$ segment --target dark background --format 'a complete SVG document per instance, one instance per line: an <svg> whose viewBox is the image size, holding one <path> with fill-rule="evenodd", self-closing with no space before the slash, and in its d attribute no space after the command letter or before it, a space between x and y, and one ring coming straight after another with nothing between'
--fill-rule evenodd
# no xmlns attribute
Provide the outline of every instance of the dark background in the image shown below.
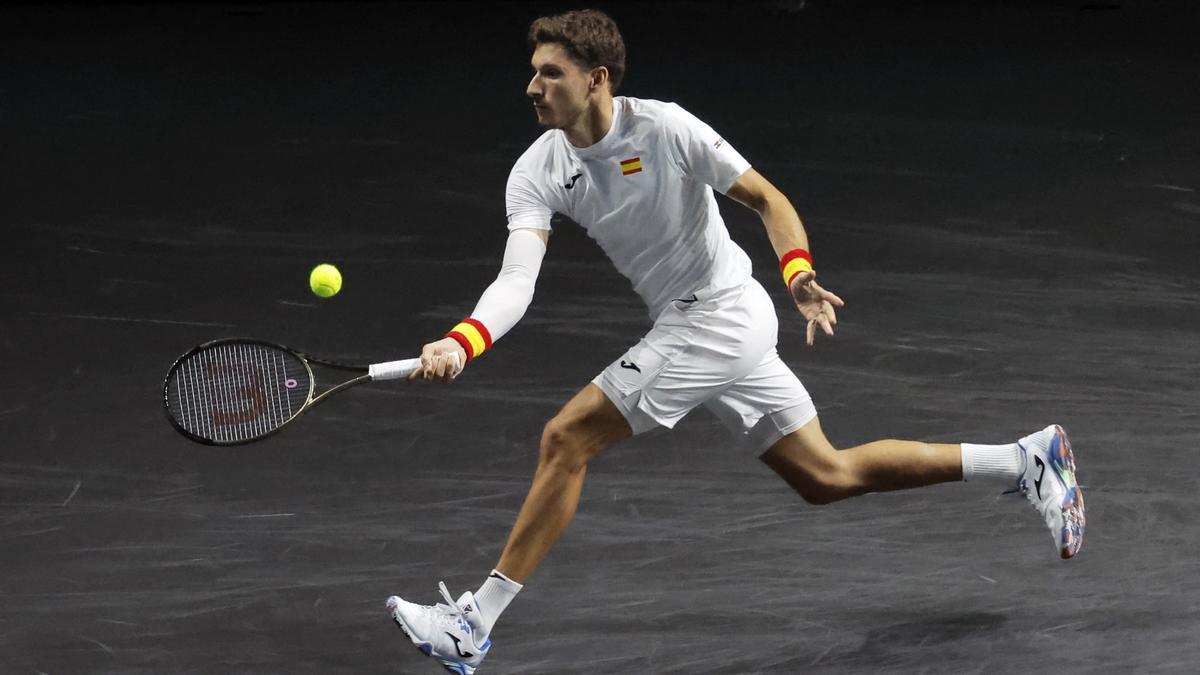
<svg viewBox="0 0 1200 675"><path fill-rule="evenodd" d="M780 351L813 392L826 433L840 448L883 437L1004 443L1056 421L1071 431L1089 508L1088 542L1077 560L1059 561L1037 513L989 484L959 484L808 507L754 458L735 452L707 413L612 448L592 464L577 520L498 625L484 673L1190 671L1200 659L1200 563L1196 558L1200 204L1200 19L1191 2L807 2L766 3L596 3L619 20L630 52L623 94L678 102L713 126L792 199L808 226L821 279L848 301L836 336L807 349L758 219L725 199L721 209L781 312ZM0 221L7 245L0 311L0 670L7 672L439 672L392 625L382 603L390 593L433 603L439 578L457 592L477 587L494 563L532 474L542 422L649 327L639 300L581 230L558 227L528 316L452 387L377 384L339 397L268 442L228 450L193 445L173 432L161 414L161 379L174 357L196 343L226 335L260 336L329 357L368 362L408 357L467 313L496 272L504 242L503 188L509 167L539 132L523 91L529 72L525 28L534 17L580 4L209 4L9 5L0 10ZM306 272L319 261L338 263L346 279L342 294L322 302L307 292Z"/></svg>

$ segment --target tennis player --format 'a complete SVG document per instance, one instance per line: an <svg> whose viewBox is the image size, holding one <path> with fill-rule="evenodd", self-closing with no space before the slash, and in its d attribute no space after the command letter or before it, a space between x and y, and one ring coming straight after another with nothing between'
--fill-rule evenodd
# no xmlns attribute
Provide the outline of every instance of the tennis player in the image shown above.
<svg viewBox="0 0 1200 675"><path fill-rule="evenodd" d="M825 504L858 495L963 480L995 483L1024 493L1042 515L1062 558L1073 557L1081 547L1086 519L1067 434L1054 424L1010 444L991 445L882 440L843 450L834 449L823 433L811 397L776 351L778 321L770 297L753 277L748 256L731 240L712 191L716 190L758 213L779 261L784 285L807 324L807 343L812 345L818 331L832 336L843 300L818 284L806 232L789 200L749 164L723 136L676 104L614 95L624 74L625 47L614 20L599 11L587 10L536 19L530 29L533 74L526 90L540 124L548 128L517 161L507 183L508 239L499 276L484 292L473 312L440 340L423 346L418 380L450 382L516 324L530 303L556 211L584 226L646 303L654 326L580 391L545 425L531 487L497 564L479 588L456 599L439 583L445 603L426 607L392 596L387 603L394 619L423 654L437 658L449 671L470 675L490 650L493 626L573 519L589 461L612 443L660 427L671 428L692 410L703 405L721 419L745 452L755 454L811 504Z"/></svg>

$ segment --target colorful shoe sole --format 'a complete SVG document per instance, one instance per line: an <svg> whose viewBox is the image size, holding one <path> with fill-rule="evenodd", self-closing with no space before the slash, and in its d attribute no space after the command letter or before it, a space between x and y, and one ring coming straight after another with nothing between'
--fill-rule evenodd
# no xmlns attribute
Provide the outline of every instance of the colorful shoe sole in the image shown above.
<svg viewBox="0 0 1200 675"><path fill-rule="evenodd" d="M1063 526L1060 543L1060 554L1063 559L1068 559L1076 555L1082 547L1086 522L1085 506L1081 490L1076 481L1075 472L1075 462L1070 442L1066 433L1061 427L1056 425L1055 434L1048 452L1053 468L1066 489L1066 493L1061 503L1063 518Z"/></svg>

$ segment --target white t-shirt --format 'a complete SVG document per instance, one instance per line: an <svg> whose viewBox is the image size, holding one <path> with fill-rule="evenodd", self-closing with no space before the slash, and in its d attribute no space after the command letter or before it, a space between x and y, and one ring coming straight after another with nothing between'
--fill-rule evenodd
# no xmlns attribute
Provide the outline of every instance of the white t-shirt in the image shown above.
<svg viewBox="0 0 1200 675"><path fill-rule="evenodd" d="M509 176L506 193L508 229L526 228L551 229L551 215L561 213L585 227L645 302L653 318L673 299L685 298L702 289L721 289L740 285L750 278L751 264L745 252L732 241L720 215L712 189L724 193L751 165L710 127L674 103L615 96L612 127L602 139L588 148L573 147L561 130L548 130L518 159Z"/></svg>

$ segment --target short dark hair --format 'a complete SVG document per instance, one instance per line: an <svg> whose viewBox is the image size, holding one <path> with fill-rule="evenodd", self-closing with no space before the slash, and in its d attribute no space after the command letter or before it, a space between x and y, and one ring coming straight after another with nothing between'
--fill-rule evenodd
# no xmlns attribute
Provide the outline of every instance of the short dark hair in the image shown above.
<svg viewBox="0 0 1200 675"><path fill-rule="evenodd" d="M615 21L601 10L586 9L567 12L559 15L541 17L531 23L528 38L532 49L543 43L556 43L562 46L575 62L588 69L604 66L608 71L611 91L615 93L621 82L625 71L625 44Z"/></svg>

